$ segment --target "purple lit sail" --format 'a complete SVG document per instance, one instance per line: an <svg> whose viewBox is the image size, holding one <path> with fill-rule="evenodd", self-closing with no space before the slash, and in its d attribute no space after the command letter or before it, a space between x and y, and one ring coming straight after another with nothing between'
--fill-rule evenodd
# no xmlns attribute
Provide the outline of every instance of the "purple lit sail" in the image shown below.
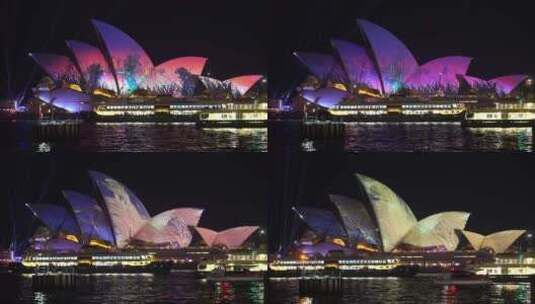
<svg viewBox="0 0 535 304"><path fill-rule="evenodd" d="M295 212L301 220L317 234L321 236L340 237L347 237L347 233L341 225L334 213L330 211L317 208L307 207L300 207L294 209Z"/></svg>
<svg viewBox="0 0 535 304"><path fill-rule="evenodd" d="M73 191L63 191L63 195L70 204L80 227L82 235L85 239L89 240L96 239L105 241L114 244L115 242L110 224L103 210L94 199L86 195Z"/></svg>
<svg viewBox="0 0 535 304"><path fill-rule="evenodd" d="M72 51L75 57L84 79L86 83L91 89L102 88L118 92L117 86L111 69L103 54L98 48L86 43L77 41L70 40L65 42Z"/></svg>
<svg viewBox="0 0 535 304"><path fill-rule="evenodd" d="M414 89L420 89L438 86L441 88L451 88L457 90L459 87L458 75L465 75L473 58L457 56L451 56L436 59L428 62L421 66L411 75L407 79L407 86Z"/></svg>
<svg viewBox="0 0 535 304"><path fill-rule="evenodd" d="M151 217L143 204L135 194L123 184L108 176L102 173L94 171L89 171L90 176L100 193L110 216L117 247L122 248L126 246L139 230Z"/></svg>
<svg viewBox="0 0 535 304"><path fill-rule="evenodd" d="M507 75L509 76L504 76L496 78L493 79L488 81L490 83L495 85L496 87L497 92L503 94L509 94L525 80L528 78L528 75Z"/></svg>
<svg viewBox="0 0 535 304"><path fill-rule="evenodd" d="M338 82L343 82L345 77L343 69L333 56L324 54L303 52L295 52L294 55L296 57L307 67L310 72L318 78L323 81L330 80Z"/></svg>
<svg viewBox="0 0 535 304"><path fill-rule="evenodd" d="M78 252L81 250L82 246L78 243L69 240L61 239L52 239L48 241L47 241L41 249L42 250L52 251L59 252Z"/></svg>
<svg viewBox="0 0 535 304"><path fill-rule="evenodd" d="M350 255L355 253L355 250L347 248L331 243L322 242L317 244L311 245L305 245L303 244L298 246L298 250L303 254L310 256L317 256L319 255L324 257L328 255L332 251L342 251L346 255Z"/></svg>
<svg viewBox="0 0 535 304"><path fill-rule="evenodd" d="M386 94L391 94L395 93L404 86L407 78L418 68L418 64L414 57L407 47L397 38L391 33L385 29L373 23L362 19L356 20L363 31L372 48L376 60L379 67L380 76L383 82L384 88Z"/></svg>
<svg viewBox="0 0 535 304"><path fill-rule="evenodd" d="M87 112L92 111L93 108L90 102L91 99L89 95L80 92L65 88L62 88L51 91L38 91L36 95L39 99L55 107L60 108L70 113L74 113Z"/></svg>
<svg viewBox="0 0 535 304"><path fill-rule="evenodd" d="M303 90L302 97L308 101L319 105L325 108L331 108L339 104L342 100L348 96L347 92L341 90L330 88L322 88L324 89L312 90Z"/></svg>
<svg viewBox="0 0 535 304"><path fill-rule="evenodd" d="M362 85L381 91L381 83L375 66L364 48L356 44L350 42L339 40L332 40L332 44L336 49L341 59L349 80L351 81L352 85Z"/></svg>
<svg viewBox="0 0 535 304"><path fill-rule="evenodd" d="M128 35L112 25L96 20L92 20L94 26L100 35L106 46L109 55L112 61L113 67L118 78L121 82L119 84L121 93L130 93L136 90L150 75L154 67L151 59L140 45Z"/></svg>
<svg viewBox="0 0 535 304"><path fill-rule="evenodd" d="M57 81L67 81L73 83L78 83L80 80L80 75L74 64L68 57L59 55L51 54L33 53L29 53L30 57L34 59L45 71L50 77Z"/></svg>
<svg viewBox="0 0 535 304"><path fill-rule="evenodd" d="M27 206L38 219L49 228L52 232L61 232L78 236L80 235L80 230L78 225L72 214L69 213L67 209L61 206L49 204L27 204Z"/></svg>

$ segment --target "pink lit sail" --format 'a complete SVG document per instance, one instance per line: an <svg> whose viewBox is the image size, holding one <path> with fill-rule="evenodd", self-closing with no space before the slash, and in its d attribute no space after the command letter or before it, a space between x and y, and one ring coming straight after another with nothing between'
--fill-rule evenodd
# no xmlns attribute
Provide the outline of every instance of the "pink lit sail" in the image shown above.
<svg viewBox="0 0 535 304"><path fill-rule="evenodd" d="M376 60L379 67L380 76L383 82L384 88L386 94L391 94L395 93L404 86L407 78L418 68L418 64L412 53L409 50L400 40L387 30L373 23L362 19L356 20L363 31L372 48Z"/></svg>
<svg viewBox="0 0 535 304"><path fill-rule="evenodd" d="M524 81L528 78L528 75L507 75L509 76L504 76L496 78L489 80L489 83L494 84L496 87L497 92L503 94L509 94L516 88Z"/></svg>
<svg viewBox="0 0 535 304"><path fill-rule="evenodd" d="M482 86L488 86L489 83L487 81L476 77L465 75L463 76L462 76L471 88L476 88Z"/></svg>
<svg viewBox="0 0 535 304"><path fill-rule="evenodd" d="M362 85L381 91L381 82L375 66L371 59L364 48L356 44L350 42L339 40L332 40L332 44L337 51L341 59L348 77L352 84L353 85Z"/></svg>
<svg viewBox="0 0 535 304"><path fill-rule="evenodd" d="M192 239L192 235L189 226L197 226L203 211L202 209L186 208L178 208L176 209L169 210L157 215L149 220L136 234L134 238L148 243L157 244L169 244L176 248L184 248L189 246Z"/></svg>
<svg viewBox="0 0 535 304"><path fill-rule="evenodd" d="M442 88L447 88L458 89L459 85L457 75L465 75L473 58L457 56L452 56L450 57L445 57L436 59L428 62L417 69L413 74L408 77L406 82L408 87L415 89L430 88L428 87L439 86Z"/></svg>
<svg viewBox="0 0 535 304"><path fill-rule="evenodd" d="M34 59L45 71L50 77L57 81L63 80L74 83L78 83L80 79L80 75L76 68L74 64L68 57L59 55L50 54L34 53L29 53L30 57Z"/></svg>
<svg viewBox="0 0 535 304"><path fill-rule="evenodd" d="M212 247L217 236L217 232L213 230L205 228L199 227L195 227L195 229L199 234L208 247Z"/></svg>
<svg viewBox="0 0 535 304"><path fill-rule="evenodd" d="M65 42L72 51L75 57L85 82L93 88L102 88L117 92L118 92L117 85L113 76L112 70L110 69L109 65L104 56L99 49L89 44L82 42L70 40ZM99 75L98 71L102 73Z"/></svg>
<svg viewBox="0 0 535 304"><path fill-rule="evenodd" d="M220 246L224 247L228 249L236 249L242 246L245 241L260 227L256 226L242 226L240 227L231 228L220 232L218 232L205 228L195 227L196 230L201 236L205 242L209 247L216 246Z"/></svg>
<svg viewBox="0 0 535 304"><path fill-rule="evenodd" d="M176 91L172 95L179 97L179 91L183 84L179 74L179 69L184 69L193 75L201 75L204 69L207 59L203 57L179 57L163 63L154 68L150 76L144 84L144 86L153 90L158 90L158 88L166 87L170 87Z"/></svg>
<svg viewBox="0 0 535 304"><path fill-rule="evenodd" d="M234 93L237 93L234 95L242 96L246 94L257 82L263 78L263 76L261 75L244 75L246 76L242 76L236 77L226 80L226 82L230 83L232 89Z"/></svg>
<svg viewBox="0 0 535 304"><path fill-rule="evenodd" d="M105 44L113 65L117 77L124 79L119 84L121 93L129 93L139 88L153 70L154 66L149 56L139 44L127 34L115 27L109 24L96 20L92 20L94 26Z"/></svg>

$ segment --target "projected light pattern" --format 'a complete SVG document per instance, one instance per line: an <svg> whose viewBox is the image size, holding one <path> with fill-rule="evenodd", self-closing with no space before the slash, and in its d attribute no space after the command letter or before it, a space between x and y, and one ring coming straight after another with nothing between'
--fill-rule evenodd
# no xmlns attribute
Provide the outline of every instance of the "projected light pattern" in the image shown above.
<svg viewBox="0 0 535 304"><path fill-rule="evenodd" d="M461 81L466 83L473 89L486 91L495 87L498 94L510 94L528 76L522 75L512 75L496 78L489 81L466 75L473 58L461 56L450 56L438 58L421 65L417 61L411 52L403 42L387 30L367 20L357 19L357 23L368 43L367 48L349 41L335 39L331 40L332 47L336 51L337 56L307 52L294 52L294 56L316 77L320 80L320 84L324 89L328 85L343 85L347 88L363 87L379 91L384 96L391 96L397 93L408 94L404 89L408 89L409 94L439 95L454 95L458 93ZM348 90L352 95L355 90ZM363 91L357 90L358 95Z"/></svg>
<svg viewBox="0 0 535 304"><path fill-rule="evenodd" d="M504 94L508 94L521 84L524 81L528 78L528 75L507 75L509 76L504 76L496 78L489 80L489 84L490 83L496 86L496 89L499 93Z"/></svg>
<svg viewBox="0 0 535 304"><path fill-rule="evenodd" d="M80 75L77 70L74 64L68 57L59 55L50 54L34 53L29 53L30 57L34 59L38 64L51 78L57 81L69 81L74 83L78 83L80 79Z"/></svg>
<svg viewBox="0 0 535 304"><path fill-rule="evenodd" d="M243 75L245 76L240 76L236 77L226 80L226 82L230 83L231 87L235 96L242 96L246 94L255 84L263 78L263 76L261 75Z"/></svg>
<svg viewBox="0 0 535 304"><path fill-rule="evenodd" d="M312 90L303 90L302 95L307 101L317 104L325 108L331 108L339 104L342 100L348 96L347 92L341 90L330 88L322 88L324 89Z"/></svg>
<svg viewBox="0 0 535 304"><path fill-rule="evenodd" d="M202 209L186 208L176 208L178 209L169 210L159 214L150 219L136 234L134 237L135 239L154 244L168 244L175 248L184 248L189 246L192 240L192 235L189 227L197 226L203 211Z"/></svg>
<svg viewBox="0 0 535 304"><path fill-rule="evenodd" d="M115 71L117 75L122 75L123 81L119 84L121 91L125 89L125 92L131 92L139 88L139 87L151 73L154 66L151 59L142 47L133 39L127 34L112 25L96 20L92 20L93 25L100 35L105 45L112 62Z"/></svg>
<svg viewBox="0 0 535 304"><path fill-rule="evenodd" d="M340 57L347 75L353 86L366 86L374 89L381 92L381 81L372 61L364 48L356 44L350 42L339 40L332 40L332 44L337 51Z"/></svg>
<svg viewBox="0 0 535 304"><path fill-rule="evenodd" d="M70 40L65 42L73 53L79 68L80 68L81 72L87 86L93 89L98 88L102 88L118 92L117 86L111 69L100 49L84 42Z"/></svg>
<svg viewBox="0 0 535 304"><path fill-rule="evenodd" d="M108 211L115 236L116 242L119 248L126 246L128 242L150 218L149 214L142 203L133 192L121 183L106 175L95 171L90 171L90 175L93 181L99 190L101 194Z"/></svg>
<svg viewBox="0 0 535 304"><path fill-rule="evenodd" d="M40 91L36 93L36 96L43 101L48 104L55 107L60 108L70 113L88 112L92 110L92 107L90 103L90 96L86 94L76 91L64 88L51 91Z"/></svg>
<svg viewBox="0 0 535 304"><path fill-rule="evenodd" d="M70 204L80 227L82 237L87 240L93 239L106 241L111 244L115 242L111 226L103 210L93 198L89 196L73 191L63 191L63 195Z"/></svg>
<svg viewBox="0 0 535 304"><path fill-rule="evenodd" d="M400 88L404 86L407 78L418 68L418 64L412 53L409 50L400 40L387 30L375 24L359 18L358 22L366 37L370 44L376 59L379 69L379 73L383 82L385 93L390 94L396 93Z"/></svg>
<svg viewBox="0 0 535 304"><path fill-rule="evenodd" d="M467 72L472 59L468 57L453 56L436 59L424 64L417 69L411 76L407 78L407 86L414 89L435 87L452 89L456 91L459 87L459 82L457 78L458 75L465 75Z"/></svg>

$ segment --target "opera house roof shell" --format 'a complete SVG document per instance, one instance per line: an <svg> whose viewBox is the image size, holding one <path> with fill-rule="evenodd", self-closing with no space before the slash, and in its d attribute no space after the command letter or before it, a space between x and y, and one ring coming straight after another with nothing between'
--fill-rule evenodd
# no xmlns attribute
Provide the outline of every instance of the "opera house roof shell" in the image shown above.
<svg viewBox="0 0 535 304"><path fill-rule="evenodd" d="M194 91L195 84L189 80L202 75L208 58L202 57L189 56L175 58L156 65L143 47L130 36L116 27L98 20L91 21L104 47L100 48L81 41L68 40L66 43L72 54L72 60L69 56L39 53L33 53L29 54L37 63L54 81L80 84L84 92L80 92L76 95L64 91L49 93L55 95L54 105L72 113L76 109L74 105L80 99L90 99L81 95L89 95L96 89L105 89L119 96L128 96L140 89L147 90L156 94L171 92L174 97L186 97ZM234 96L239 97L244 95L264 76L258 75L245 75L232 78L220 83L229 84ZM43 92L39 91L35 96L50 104L50 98ZM88 110L82 107L82 111Z"/></svg>
<svg viewBox="0 0 535 304"><path fill-rule="evenodd" d="M90 171L90 177L98 193L97 199L74 191L62 191L66 201L70 204L71 210L62 206L49 204L27 204L32 213L56 236L40 246L41 249L69 250L74 251L80 250L83 245L91 244L95 241L120 249L139 244L154 246L164 246L170 248L184 248L190 246L193 239L192 227L198 230L208 246L221 246L231 249L240 247L259 227L254 226L238 227L229 229L219 233L203 228L197 227L204 210L196 208L177 208L165 211L155 216L151 216L139 198L127 187L118 181L100 172Z"/></svg>
<svg viewBox="0 0 535 304"><path fill-rule="evenodd" d="M292 208L297 215L315 235L321 239L320 244L326 240L340 239L349 248L355 249L357 244L371 245L379 250L386 252L401 250L407 246L416 250L455 251L460 242L458 232L462 231L476 251L489 247L497 253L505 251L525 230L512 230L491 235L486 237L464 230L470 214L466 212L451 211L434 214L418 220L407 203L389 187L370 177L360 174L355 174L365 197L364 202L359 200L341 195L330 195L330 200L333 204L333 209L323 209L307 207ZM313 250L314 246L307 245L307 251Z"/></svg>
<svg viewBox="0 0 535 304"><path fill-rule="evenodd" d="M481 83L495 88L498 94L509 94L523 81L527 78L527 75L512 75L495 78L487 81L472 77L467 75L472 58L461 56L450 56L438 58L422 64L418 63L415 57L405 44L389 31L367 20L358 19L357 23L369 47L362 46L353 42L335 39L330 42L335 51L332 55L304 52L293 53L306 68L322 82L330 82L342 84L345 89L333 89L314 92L307 92L302 96L307 100L328 108L342 100L348 92L357 87L366 87L377 91L384 96L396 94L403 88L420 92L435 93L447 91L457 93L460 86L460 78L465 79L472 88L477 89Z"/></svg>
<svg viewBox="0 0 535 304"><path fill-rule="evenodd" d="M502 253L506 251L516 240L526 232L526 230L508 230L497 232L486 236L474 232L466 231L462 231L462 233L466 238L474 249L475 250L489 249L496 253Z"/></svg>

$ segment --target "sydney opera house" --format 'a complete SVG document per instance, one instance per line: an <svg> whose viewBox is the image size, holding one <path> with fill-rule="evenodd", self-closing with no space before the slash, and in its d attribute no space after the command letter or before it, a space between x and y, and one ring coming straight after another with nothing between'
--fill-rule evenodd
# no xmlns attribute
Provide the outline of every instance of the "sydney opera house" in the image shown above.
<svg viewBox="0 0 535 304"><path fill-rule="evenodd" d="M298 238L288 251L298 256L305 256L309 258L324 258L333 255L351 256L391 254L397 256L419 256L429 254L450 254L456 252L469 253L502 254L515 249L513 244L524 234L526 230L508 230L485 236L465 229L470 213L459 211L440 212L418 220L406 202L387 186L372 178L361 174L356 174L359 186L364 194L362 200L339 195L330 195L331 207L327 208L297 207L293 209L303 227Z"/></svg>
<svg viewBox="0 0 535 304"><path fill-rule="evenodd" d="M65 42L72 56L38 53L29 54L48 76L42 79L33 90L41 114L45 114L52 109L56 111L69 113L92 112L98 117L143 117L157 115L166 115L174 119L194 117L204 111L207 116L215 112L215 116L239 110L243 120L262 120L268 116L261 110L267 106L264 77L260 75L243 75L224 80L220 80L203 75L208 58L200 57L180 57L156 64L140 45L130 36L114 26L98 20L91 20L102 45L98 47L79 41L70 40Z"/></svg>
<svg viewBox="0 0 535 304"><path fill-rule="evenodd" d="M518 89L528 82L528 75L519 74L502 76L491 79L480 79L470 74L469 70L472 58L463 56L447 56L434 59L424 63L419 62L407 46L389 31L367 20L359 19L357 23L363 35L364 46L350 41L331 39L333 54L325 54L309 52L294 52L295 57L307 68L310 75L298 88L297 104L303 103L311 105L325 111L334 117L342 118L346 117L361 118L386 116L390 114L401 114L407 117L414 117L426 115L444 119L461 116L468 106L478 103L492 103L498 100L516 100Z"/></svg>
<svg viewBox="0 0 535 304"><path fill-rule="evenodd" d="M33 267L49 258L55 257L65 263L64 259L99 252L109 259L117 259L117 256L132 258L131 253L136 253L141 257L147 256L139 253L158 252L162 255L175 259L177 255L187 256L188 252L201 253L208 257L212 254L222 254L239 250L256 250L254 240L260 228L256 226L245 226L232 228L219 232L198 226L204 210L196 208L176 208L151 216L144 205L134 193L120 182L100 172L90 171L90 177L94 185L96 197L90 196L73 191L63 191L63 195L69 207L53 204L26 204L41 224L30 240L30 246L26 251L25 266Z"/></svg>

